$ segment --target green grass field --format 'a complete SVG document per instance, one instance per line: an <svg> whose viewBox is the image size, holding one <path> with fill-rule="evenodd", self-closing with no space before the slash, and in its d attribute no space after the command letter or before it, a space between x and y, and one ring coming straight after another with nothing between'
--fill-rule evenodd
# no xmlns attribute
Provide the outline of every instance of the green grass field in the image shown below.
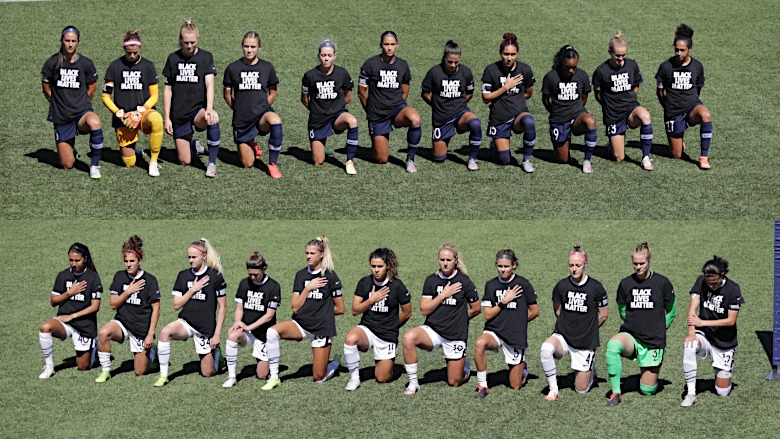
<svg viewBox="0 0 780 439"><path fill-rule="evenodd" d="M618 437L770 437L780 426L776 413L780 387L763 379L771 366L759 337L772 330L772 227L780 209L780 169L775 160L780 100L774 74L780 66L775 26L780 20L776 2L693 1L621 2L578 1L510 3L456 0L306 3L299 1L225 2L104 2L75 0L71 2L0 2L0 79L0 207L0 297L4 303L0 315L0 437L191 437L200 433L212 436L324 437L593 436ZM134 232L144 238L147 257L143 266L159 278L164 305L159 327L175 319L170 293L177 272L186 267L185 250L189 241L206 235L223 254L229 293L227 327L232 322L233 298L247 255L259 248L269 261L269 274L283 285L282 319L290 316L289 300L294 272L304 266L303 244L320 233L331 237L348 306L357 280L368 273L367 253L383 245L399 254L402 278L413 294L414 315L406 328L421 324L419 298L424 278L436 269L436 248L448 240L463 250L471 277L480 289L495 273L492 260L498 248L513 247L521 256L520 271L538 290L541 316L529 326L531 381L518 393L502 384L503 357L489 355L491 394L485 401L474 400L475 376L464 388L452 389L442 379L442 352L419 355L423 390L413 398L402 396L406 375L384 386L366 379L358 392L345 392L346 372L322 386L311 383L309 345L282 341L282 386L272 393L260 392L261 382L252 378L253 361L246 349L239 354L240 383L230 391L221 388L225 373L209 380L197 376L192 342L173 344L171 372L186 371L163 390L151 387L155 377L134 377L127 346L114 345L114 368L123 369L104 385L94 384L99 369L79 373L72 364L72 343L55 342L56 375L48 381L37 380L42 362L36 336L40 323L56 314L47 301L56 273L67 266L66 248L76 240L90 245L105 287L121 267L120 246ZM92 182L84 171L59 170L45 98L40 94L40 70L44 60L58 49L59 30L71 23L82 31L81 52L95 61L101 80L109 63L121 55L121 34L141 26L145 53L161 73L167 54L176 49L179 23L189 16L201 27L201 47L215 54L219 85L226 65L241 56L239 41L245 30L259 30L264 42L260 56L274 63L281 80L276 110L285 122L281 180L271 180L261 169L241 170L230 130L231 114L216 88L223 140L216 180L206 179L201 168L177 166L171 137L164 137L161 178L149 179L145 169L123 169L106 110L97 96L92 103L103 121L106 138L102 180ZM678 296L678 317L669 331L669 349L661 376L663 391L651 398L641 397L635 390L638 367L624 363L627 396L617 409L607 409L604 350L597 351L600 385L583 397L567 388L555 404L542 401L546 383L539 364L539 346L554 327L549 294L555 282L566 275L566 252L579 241L590 254L590 274L604 283L610 296L610 318L601 331L602 346L620 325L613 297L618 281L631 272L629 251L642 240L651 242L655 270L670 277ZM419 97L419 85L427 69L439 61L444 43L452 38L464 47L463 63L473 69L478 85L484 66L497 59L500 36L509 30L520 36L520 59L533 67L538 85L529 106L537 121L536 174L525 175L518 166L500 167L481 155L479 173L465 171L465 135L453 140L449 161L438 166L429 160L430 111ZM347 68L356 81L361 62L378 52L378 35L389 28L399 33L399 55L409 62L413 75L409 103L423 115L423 141L416 176L404 173L405 131L391 137L391 164L374 165L364 115L357 99L348 107L362 123L356 177L344 175L344 135L331 140L337 159L317 168L310 164L305 109L299 102L301 75L316 64L316 45L327 36L340 44L336 63ZM617 29L623 29L644 76L639 101L650 110L655 126L654 173L641 170L638 132L629 133L628 163L608 161L601 123L593 175L553 162L546 113L541 103L541 81L559 47L571 42L581 53L580 67L590 74L607 56L607 42ZM678 407L684 387L681 362L689 288L706 260L717 254L729 260L747 302L740 316L734 392L726 399L705 391L691 411ZM671 160L653 87L657 66L670 56L674 29L682 21L695 28L693 56L702 61L708 79L701 98L714 115L713 170L698 171L698 127L688 131L690 161ZM334 352L340 352L346 332L360 320L348 314L338 318ZM470 324L470 350L485 321L480 315ZM489 113L477 94L470 108L485 122ZM568 359L558 364L561 388L568 383ZM97 321L101 325L114 316L105 300ZM711 367L699 362L700 378L712 380ZM591 95L587 108L601 120L601 109ZM88 148L86 137L76 141L83 159ZM370 373L371 355L364 353L362 365ZM513 138L513 154L519 158L520 138ZM572 157L582 161L581 137Z"/></svg>
<svg viewBox="0 0 780 439"><path fill-rule="evenodd" d="M14 184L0 196L6 218L123 218L134 214L140 218L375 219L502 218L539 219L775 219L780 189L775 183L780 173L774 158L779 96L770 76L779 62L770 55L780 47L771 27L780 17L770 0L743 5L725 1L695 3L680 11L678 2L532 2L514 8L495 2L435 1L412 6L398 0L375 4L338 0L319 7L273 0L250 6L239 3L135 2L131 17L121 13L125 4L97 2L0 4L6 62L2 64L2 174ZM264 41L260 56L274 63L281 80L276 110L285 122L285 143L280 165L285 178L274 182L258 169L241 170L230 130L230 112L217 89L216 109L220 112L223 142L217 180L203 179L203 169L178 167L170 136L164 139L162 178L151 180L142 169L124 169L110 128L105 129L106 141L102 181L92 182L82 172L65 172L57 168L51 126L45 119L47 104L40 92L40 70L44 60L58 49L59 31L70 22L82 28L81 52L95 61L101 79L109 62L121 55L121 33L140 26L145 40L143 54L162 70L167 54L176 49L179 24L184 17L192 17L201 27L201 47L214 53L220 85L226 64L241 57L240 38L247 29L258 29ZM443 44L450 38L459 42L464 49L463 63L471 67L478 81L486 64L498 59L498 44L504 31L517 32L521 46L520 58L533 67L538 83L529 108L538 120L537 173L527 176L517 166L501 167L487 161L487 139L480 172L465 172L465 135L451 143L451 160L441 166L429 161L430 111L419 97L419 85L426 71L440 60ZM378 35L387 28L399 32L399 55L409 61L413 76L409 103L424 116L424 140L416 176L404 173L405 132L396 132L391 139L392 162L386 166L374 165L362 109L356 99L348 108L361 120L359 175L348 178L339 162L344 160L344 135L331 140L339 159L317 169L310 165L305 110L299 101L302 73L314 66L317 43L327 35L339 44L337 63L347 68L356 80L361 62L378 52ZM638 61L645 79L639 96L654 118L656 171L649 173L639 168L638 132L630 132L629 162L620 165L607 159L602 125L594 175L583 175L577 167L553 163L546 112L541 104L541 82L558 47L571 42L581 53L580 67L590 74L607 57L606 44L617 28L624 29L629 43L629 55ZM701 173L692 161L673 161L669 156L653 79L659 64L672 55L672 37L678 23L686 22L696 30L693 55L703 62L708 80L701 97L714 114L713 171ZM692 160L698 159L698 131L695 127L687 137ZM471 107L485 122L488 112L477 93ZM97 96L93 104L107 126L110 116ZM588 108L601 121L600 107L591 96ZM88 148L85 137L76 141L83 158ZM581 137L572 157L582 161ZM139 212L126 211L130 199ZM495 199L513 210L499 209Z"/></svg>

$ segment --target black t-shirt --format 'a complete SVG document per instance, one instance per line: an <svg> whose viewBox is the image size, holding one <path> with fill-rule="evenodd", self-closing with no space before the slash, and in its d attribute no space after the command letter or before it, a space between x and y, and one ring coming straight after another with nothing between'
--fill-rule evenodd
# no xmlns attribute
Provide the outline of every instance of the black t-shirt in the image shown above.
<svg viewBox="0 0 780 439"><path fill-rule="evenodd" d="M165 85L171 86L172 90L170 116L173 123L179 125L187 123L194 112L206 106L206 91L205 76L217 74L212 54L202 49L198 49L196 53L190 57L185 57L180 49L168 56L163 72L165 79Z"/></svg>
<svg viewBox="0 0 780 439"><path fill-rule="evenodd" d="M381 55L376 55L365 61L360 70L359 79L359 85L368 87L366 111L368 121L373 122L387 118L399 106L405 102L401 85L410 83L411 75L407 62L396 56L391 64L384 62Z"/></svg>
<svg viewBox="0 0 780 439"><path fill-rule="evenodd" d="M41 71L42 82L50 84L52 94L49 107L48 120L56 124L64 124L72 122L80 113L92 110L90 99L88 95L88 85L97 82L98 76L94 63L85 56L78 54L75 61L71 63L63 58L60 65L60 54L55 54L46 61Z"/></svg>
<svg viewBox="0 0 780 439"><path fill-rule="evenodd" d="M293 313L292 317L302 328L318 337L332 337L336 335L336 331L333 298L342 297L342 283L334 271L321 272L322 270L311 272L308 266L296 272L293 287L294 294L300 294L310 281L318 277L323 277L327 278L327 284L320 288L310 291L299 311Z"/></svg>
<svg viewBox="0 0 780 439"><path fill-rule="evenodd" d="M725 283L716 291L712 291L708 286L703 276L699 275L689 294L700 296L699 316L700 320L716 320L727 319L729 311L739 311L745 302L738 284L729 278L725 278ZM696 329L703 332L710 343L717 348L723 350L733 349L738 345L737 336L737 324L733 326L725 327L697 327Z"/></svg>
<svg viewBox="0 0 780 439"><path fill-rule="evenodd" d="M361 318L360 325L364 325L373 332L375 336L387 342L398 344L399 322L399 312L400 306L410 303L411 295L403 283L400 279L395 279L391 282L386 282L382 284L377 283L371 275L361 278L358 283L354 295L360 297L365 301L369 299L371 291L374 286L377 291L385 285L387 285L390 291L385 299L372 305L372 307L364 312Z"/></svg>
<svg viewBox="0 0 780 439"><path fill-rule="evenodd" d="M656 75L657 87L665 89L664 112L664 118L668 120L686 112L697 105L701 104L699 97L699 89L704 86L705 78L703 66L698 60L692 58L688 65L682 66L675 56L661 63Z"/></svg>
<svg viewBox="0 0 780 439"><path fill-rule="evenodd" d="M232 123L233 127L243 128L252 124L263 113L269 110L271 106L268 102L269 86L276 86L279 82L274 66L269 62L260 59L253 65L247 64L242 57L228 66L225 71L223 81L224 88L231 91L234 105Z"/></svg>
<svg viewBox="0 0 780 439"><path fill-rule="evenodd" d="M142 106L150 97L149 85L158 84L158 78L154 63L142 57L137 63L130 64L124 56L112 62L107 69L105 76L106 83L113 82L113 100L117 107L127 112L135 111L138 106ZM114 114L112 118L112 127L116 128L125 126ZM106 93L109 89L106 86L102 92Z"/></svg>
<svg viewBox="0 0 780 439"><path fill-rule="evenodd" d="M346 104L345 95L347 90L352 90L354 86L352 78L344 68L334 65L331 73L327 75L322 73L318 66L305 73L302 79L302 94L308 95L309 105L308 130L315 129L322 127L336 115L346 110Z"/></svg>
<svg viewBox="0 0 780 439"><path fill-rule="evenodd" d="M546 74L543 80L543 94L550 96L551 108L549 118L549 124L562 124L567 123L574 119L581 113L586 111L582 101L583 95L591 93L591 87L588 76L583 70L578 68L570 78L562 78L557 70L552 70Z"/></svg>
<svg viewBox="0 0 780 439"><path fill-rule="evenodd" d="M431 92L432 123L434 127L441 127L467 108L468 95L473 93L475 86L472 71L463 64L459 65L456 71L451 74L444 69L441 64L437 64L428 71L421 84L422 90Z"/></svg>
<svg viewBox="0 0 780 439"><path fill-rule="evenodd" d="M227 287L222 274L209 267L203 273L197 274L190 268L179 272L172 292L173 296L181 297L191 288L194 282L209 275L209 282L202 290L195 292L180 311L179 316L205 337L211 338L214 334L216 326L216 319L217 301L218 297L225 297Z"/></svg>
<svg viewBox="0 0 780 439"><path fill-rule="evenodd" d="M453 341L467 341L468 335L468 312L469 304L479 300L477 289L469 277L457 270L451 278L445 278L438 272L430 275L425 279L422 296L436 297L448 283L453 284L460 282L462 287L460 292L446 299L431 313L427 316L424 323L445 339Z"/></svg>
<svg viewBox="0 0 780 439"><path fill-rule="evenodd" d="M93 300L100 300L103 292L103 287L98 274L87 267L82 273L73 273L71 267L59 273L56 278L51 294L54 295L60 295L64 293L75 283L83 281L87 282L85 290L71 297L64 303L59 306L57 316L72 314L85 309L91 306ZM91 338L97 337L97 326L96 313L91 313L72 320L67 323L83 336Z"/></svg>
<svg viewBox="0 0 780 439"><path fill-rule="evenodd" d="M154 276L147 272L142 270L135 278L130 277L126 270L122 270L115 273L113 280L110 287L110 292L112 296L120 296L134 279L145 281L144 288L136 293L131 294L117 310L115 319L122 323L125 328L137 338L143 339L147 336L151 324L152 308L152 303L159 302L161 297L158 282Z"/></svg>
<svg viewBox="0 0 780 439"><path fill-rule="evenodd" d="M635 273L621 280L618 287L616 300L618 304L626 305L626 315L620 328L620 332L627 332L650 349L661 349L666 347L665 303L674 302L675 298L673 287L669 279L662 275L652 272L649 278L642 280L637 279Z"/></svg>
<svg viewBox="0 0 780 439"><path fill-rule="evenodd" d="M511 72L505 70L503 66L503 62L499 61L486 66L481 79L482 83L482 91L484 95L500 89L505 85L507 75L515 76L522 75L523 79L519 85L509 90L493 101L489 104L490 110L489 123L493 126L499 125L513 119L522 113L528 111L525 95L527 89L535 84L535 78L531 67L527 64L517 61Z"/></svg>
<svg viewBox="0 0 780 439"><path fill-rule="evenodd" d="M527 348L528 306L536 304L537 300L535 291L530 281L521 276L515 275L507 283L497 277L487 282L482 302L482 307L496 307L502 300L507 291L517 285L521 286L522 290L521 295L509 303L493 319L486 321L485 330L493 332L507 344L514 347Z"/></svg>
<svg viewBox="0 0 780 439"><path fill-rule="evenodd" d="M634 60L625 58L623 66L616 69L608 59L596 69L592 77L593 89L601 92L603 121L606 126L619 122L633 107L639 106L638 98L634 89L640 85L643 81L638 65Z"/></svg>
<svg viewBox="0 0 780 439"><path fill-rule="evenodd" d="M575 284L571 277L567 276L556 284L553 290L552 297L553 303L557 302L561 304L560 312L555 325L555 332L563 336L567 344L576 349L594 350L600 345L599 334L598 312L599 308L608 306L608 298L606 290L600 282L589 276L582 285Z"/></svg>
<svg viewBox="0 0 780 439"><path fill-rule="evenodd" d="M269 309L277 310L281 302L281 292L279 283L265 274L265 276L260 284L255 284L251 279L247 278L243 279L240 283L235 296L235 301L241 305L243 310L242 321L245 325L250 325L254 323L265 315ZM272 319L251 331L256 338L264 342L266 341L266 330L276 323L276 314Z"/></svg>

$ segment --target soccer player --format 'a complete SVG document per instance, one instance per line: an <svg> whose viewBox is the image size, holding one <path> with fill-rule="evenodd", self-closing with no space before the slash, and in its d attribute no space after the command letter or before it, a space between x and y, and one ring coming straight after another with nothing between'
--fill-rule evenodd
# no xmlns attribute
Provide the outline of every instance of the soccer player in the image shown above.
<svg viewBox="0 0 780 439"><path fill-rule="evenodd" d="M347 153L345 168L347 174L352 175L357 173L353 160L357 151L359 134L357 118L346 110L346 104L350 103L352 98L353 81L347 70L334 64L336 57L336 46L333 41L326 39L320 43L318 50L319 65L306 72L302 79L301 103L309 110L308 125L309 137L312 154L312 160L315 165L321 165L325 159L325 143L329 136L347 131L346 149Z"/></svg>
<svg viewBox="0 0 780 439"><path fill-rule="evenodd" d="M217 373L214 358L221 339L221 332L226 313L226 284L222 275L223 271L219 254L207 239L202 238L188 245L187 253L190 268L181 271L177 276L172 292L174 309L180 312L177 320L168 324L161 330L158 352L160 367L160 376L153 386L162 387L169 382L168 373L170 357L170 340L186 340L193 337L196 352L200 358L200 374L209 378Z"/></svg>
<svg viewBox="0 0 780 439"><path fill-rule="evenodd" d="M300 341L311 339L313 380L319 383L323 383L332 377L338 366L338 359L328 363L333 340L336 333L335 315L344 314L344 304L341 281L334 270L333 257L327 236L320 236L307 243L305 250L307 266L296 273L293 286L291 305L293 312L292 319L278 323L267 330L266 349L269 363L270 375L268 382L260 389L271 390L279 386L280 339Z"/></svg>
<svg viewBox="0 0 780 439"><path fill-rule="evenodd" d="M75 139L78 134L89 134L90 156L90 178L101 179L100 165L103 143L102 123L99 117L93 110L90 102L95 93L98 76L94 63L76 51L80 42L80 31L74 26L69 25L62 30L60 50L46 61L41 71L42 91L49 104L48 120L54 124L55 140L60 161L64 169L70 169L74 167L77 156L75 152Z"/></svg>
<svg viewBox="0 0 780 439"><path fill-rule="evenodd" d="M512 389L519 390L525 383L528 374L525 356L527 346L527 323L539 316L539 309L536 300L536 293L531 283L525 278L514 273L518 265L518 258L512 249L504 249L497 252L495 265L498 273L497 277L487 282L482 300L482 306L486 320L484 331L476 341L474 354L478 386L474 397L484 399L489 393L487 378L487 363L486 350L497 352L500 348L503 352L505 361L509 369L509 384Z"/></svg>
<svg viewBox="0 0 780 439"><path fill-rule="evenodd" d="M277 164L281 148L283 135L281 118L273 110L272 105L277 97L277 87L279 80L272 64L257 57L258 52L262 47L260 36L256 31L248 31L242 39L243 57L232 63L226 68L223 81L225 101L233 111L232 123L235 142L238 148L242 163L245 168L251 168L262 153L255 141L255 137L269 135L269 158L267 172L274 179L282 178Z"/></svg>
<svg viewBox="0 0 780 439"><path fill-rule="evenodd" d="M650 157L653 138L653 128L649 112L639 104L637 97L639 90L639 86L643 81L637 62L627 57L627 50L628 44L624 39L622 31L618 30L614 36L609 42L608 49L610 59L602 63L594 72L592 80L595 97L602 107L603 120L612 153L617 162L622 162L625 157L624 149L627 129L640 128L640 141L642 149L642 157L641 164L643 169L650 171L654 169Z"/></svg>
<svg viewBox="0 0 780 439"><path fill-rule="evenodd" d="M552 70L546 74L543 80L542 101L549 114L550 136L559 160L564 163L568 163L570 159L569 149L572 135L585 135L585 152L581 170L588 174L593 172L591 160L597 141L596 119L584 109L591 89L588 76L585 72L577 68L580 54L570 45L565 45L554 56Z"/></svg>
<svg viewBox="0 0 780 439"><path fill-rule="evenodd" d="M651 252L647 242L643 242L635 247L632 254L633 274L621 280L618 287L616 299L618 310L623 321L619 333L611 338L607 344L606 353L607 370L612 391L607 406L615 406L622 401L620 380L622 372L621 356L636 361L640 369L640 393L647 396L655 394L659 372L662 365L666 344L666 331L671 324L676 314L675 297L673 287L668 278L651 270Z"/></svg>
<svg viewBox="0 0 780 439"><path fill-rule="evenodd" d="M467 168L472 171L478 171L479 167L476 160L482 137L480 120L475 114L471 112L467 105L473 96L474 88L474 81L472 71L466 66L461 64L462 51L459 45L450 39L445 45L441 63L434 66L428 71L421 84L422 92L422 99L432 108L432 135L433 161L440 163L446 160L449 141L454 135L468 131L470 149Z"/></svg>
<svg viewBox="0 0 780 439"><path fill-rule="evenodd" d="M570 366L575 371L574 380L574 390L581 394L588 392L595 380L595 351L599 345L599 329L608 318L608 299L606 290L599 281L585 273L588 262L588 255L578 244L568 254L569 276L559 281L553 289L552 297L553 311L557 318L553 334L545 340L541 347L540 360L550 388L544 400L553 401L558 399L559 391L556 373L556 361L569 354L571 361Z"/></svg>
<svg viewBox="0 0 780 439"><path fill-rule="evenodd" d="M386 164L389 159L388 147L390 132L395 128L407 127L407 152L406 171L412 173L417 172L413 159L421 139L421 119L418 111L407 105L411 75L407 62L395 55L398 45L397 34L392 31L385 31L380 38L381 54L372 57L365 61L361 68L359 76L358 97L366 112L372 144L376 160L379 164Z"/></svg>
<svg viewBox="0 0 780 439"><path fill-rule="evenodd" d="M212 54L198 47L200 34L198 28L194 22L188 19L183 22L180 29L179 41L180 49L168 56L163 72L165 80L164 93L164 126L166 132L174 137L179 162L185 166L191 164L193 157L202 151L193 136L193 131L206 131L208 159L205 175L211 178L216 177L216 162L220 141L219 115L214 109L214 92L216 69Z"/></svg>
<svg viewBox="0 0 780 439"><path fill-rule="evenodd" d="M106 72L102 96L103 104L113 113L112 126L115 130L123 161L128 168L136 165L136 145L138 141L138 129L149 135L150 148L149 175L153 177L159 176L158 160L163 138L163 118L155 108L159 98L157 73L154 64L141 56L142 42L139 29L125 32L123 40L124 55L111 63Z"/></svg>
<svg viewBox="0 0 780 439"><path fill-rule="evenodd" d="M731 382L735 349L738 345L736 321L744 301L739 285L725 275L729 272L728 261L715 255L711 260L707 261L702 268L703 275L699 276L690 291L691 297L688 314L688 335L684 341L683 368L687 389L687 393L682 402L682 407L689 407L696 403L697 356L703 359L711 355L713 369L715 373L715 389L717 394L724 397L729 395L732 388Z"/></svg>
<svg viewBox="0 0 780 439"><path fill-rule="evenodd" d="M98 334L98 357L101 367L101 373L95 381L100 384L111 378L111 341L122 343L127 340L134 357L134 370L137 377L146 374L153 359L153 346L160 313L160 293L157 279L152 274L140 268L144 254L142 239L134 234L122 245L122 253L125 269L116 272L110 287L110 307L117 312L114 319L103 325Z"/></svg>
<svg viewBox="0 0 780 439"><path fill-rule="evenodd" d="M360 355L358 351L365 352L372 348L375 362L374 374L378 383L386 383L391 380L397 349L399 328L403 326L412 315L411 296L405 285L398 277L398 262L394 252L386 248L378 248L369 255L370 275L364 277L358 282L352 304L352 314L356 316L362 313L361 322L346 335L344 346L345 360L350 373L350 378L345 389L351 391L356 390L361 384L359 375Z"/></svg>
<svg viewBox="0 0 780 439"><path fill-rule="evenodd" d="M711 166L708 159L713 130L711 113L708 108L704 106L700 99L700 93L705 81L703 65L697 60L690 56L693 43L692 39L694 31L688 25L682 24L677 27L673 43L675 55L661 64L656 75L657 87L657 96L664 111L664 123L673 158L680 159L686 146L683 138L685 130L690 126L700 125L701 154L699 160L699 167L703 170L709 170Z"/></svg>
<svg viewBox="0 0 780 439"><path fill-rule="evenodd" d="M266 274L267 268L266 259L256 250L247 260L246 265L248 277L240 282L235 298L236 304L234 322L229 331L225 353L228 371L228 377L223 384L223 388L233 387L236 383L236 367L238 356L238 349L249 345L253 347L252 356L257 359L256 376L260 379L267 378L269 371L268 357L266 351L266 330L276 323L276 312L281 302L280 284Z"/></svg>
<svg viewBox="0 0 780 439"><path fill-rule="evenodd" d="M519 45L515 33L505 33L499 47L500 60L487 66L482 74L482 99L490 108L489 124L486 132L487 136L492 138L491 149L500 164L506 165L511 162L510 141L512 133L523 134L523 158L521 166L524 172L531 173L535 171L531 160L536 139L536 123L527 106L527 101L532 96L535 79L532 69L528 64L518 61Z"/></svg>
<svg viewBox="0 0 780 439"><path fill-rule="evenodd" d="M447 381L450 386L457 387L465 383L470 375L470 367L466 357L469 320L480 313L479 297L475 285L467 275L464 261L456 246L446 242L440 246L438 252L439 271L426 277L420 302L420 313L427 318L423 325L408 330L403 337L403 352L405 367L409 381L404 391L404 395L413 395L419 392L417 347L429 351L442 348L447 365Z"/></svg>
<svg viewBox="0 0 780 439"><path fill-rule="evenodd" d="M53 351L53 337L63 340L71 337L76 351L76 365L79 370L88 370L93 362L92 353L97 332L97 323L96 316L99 309L103 288L88 247L78 242L70 246L68 251L69 267L57 275L51 294L50 302L53 307L59 307L55 318L47 320L40 326L39 341L44 360L44 367L39 379L48 379L54 374Z"/></svg>

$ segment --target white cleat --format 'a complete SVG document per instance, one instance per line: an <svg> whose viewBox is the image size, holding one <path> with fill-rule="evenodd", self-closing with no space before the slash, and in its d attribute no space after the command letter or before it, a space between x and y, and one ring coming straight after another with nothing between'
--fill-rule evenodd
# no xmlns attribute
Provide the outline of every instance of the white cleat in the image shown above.
<svg viewBox="0 0 780 439"><path fill-rule="evenodd" d="M45 365L42 372L39 376L39 379L47 379L54 375L55 371L54 370L54 366L52 365Z"/></svg>

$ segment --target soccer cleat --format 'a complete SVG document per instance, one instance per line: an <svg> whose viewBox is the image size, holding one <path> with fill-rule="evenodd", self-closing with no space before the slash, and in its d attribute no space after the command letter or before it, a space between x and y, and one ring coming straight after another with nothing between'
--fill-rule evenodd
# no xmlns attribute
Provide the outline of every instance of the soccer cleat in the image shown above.
<svg viewBox="0 0 780 439"><path fill-rule="evenodd" d="M693 406L696 402L698 397L694 394L687 393L681 404L682 407L689 407Z"/></svg>
<svg viewBox="0 0 780 439"><path fill-rule="evenodd" d="M711 165L709 163L708 157L706 156L701 156L699 159L699 166L701 170L709 170L711 169Z"/></svg>
<svg viewBox="0 0 780 439"><path fill-rule="evenodd" d="M102 371L100 375L96 378L95 382L98 383L103 383L107 381L111 376L110 371Z"/></svg>
<svg viewBox="0 0 780 439"><path fill-rule="evenodd" d="M348 391L353 391L360 387L361 383L361 382L359 378L351 378L348 382L345 388Z"/></svg>
<svg viewBox="0 0 780 439"><path fill-rule="evenodd" d="M412 159L408 159L406 163L406 172L411 173L416 173L417 171L417 169L413 160Z"/></svg>
<svg viewBox="0 0 780 439"><path fill-rule="evenodd" d="M645 170L650 171L654 170L654 166L652 165L651 160L649 156L644 156L641 161L642 167Z"/></svg>
<svg viewBox="0 0 780 439"><path fill-rule="evenodd" d="M524 367L522 374L522 378L521 382L523 386L527 383L529 374L528 368L528 364L525 362L523 362L525 366Z"/></svg>
<svg viewBox="0 0 780 439"><path fill-rule="evenodd" d="M54 370L54 366L52 365L45 365L42 372L39 376L39 379L47 379L54 375L55 371Z"/></svg>
<svg viewBox="0 0 780 439"><path fill-rule="evenodd" d="M619 393L612 392L607 403L607 406L617 406L622 400L621 394Z"/></svg>
<svg viewBox="0 0 780 439"><path fill-rule="evenodd" d="M582 169L583 173L590 174L593 172L591 160L584 160L583 162Z"/></svg>
<svg viewBox="0 0 780 439"><path fill-rule="evenodd" d="M467 169L470 171L478 171L479 169L476 159L470 157L467 163Z"/></svg>
<svg viewBox="0 0 780 439"><path fill-rule="evenodd" d="M236 384L237 380L235 377L228 377L224 382L222 386L224 388L230 388L234 386Z"/></svg>
<svg viewBox="0 0 780 439"><path fill-rule="evenodd" d="M282 174L278 168L277 164L269 164L268 167L268 172L269 176L274 179L278 179L282 178Z"/></svg>
<svg viewBox="0 0 780 439"><path fill-rule="evenodd" d="M154 161L156 162L150 162L148 172L149 176L154 177L159 177L160 175L158 162Z"/></svg>
<svg viewBox="0 0 780 439"><path fill-rule="evenodd" d="M404 395L407 396L412 396L416 394L419 390L419 386L417 385L413 385L409 382L404 390Z"/></svg>
<svg viewBox="0 0 780 439"><path fill-rule="evenodd" d="M216 165L215 163L208 163L207 168L205 174L206 177L212 178L216 177L217 174Z"/></svg>
<svg viewBox="0 0 780 439"><path fill-rule="evenodd" d="M101 179L100 166L90 166L89 174L90 178L95 179Z"/></svg>
<svg viewBox="0 0 780 439"><path fill-rule="evenodd" d="M352 160L348 160L345 164L345 169L347 174L350 175L356 175L357 171Z"/></svg>
<svg viewBox="0 0 780 439"><path fill-rule="evenodd" d="M254 151L255 157L256 159L260 159L262 156L262 151L260 148L259 144L256 142L254 142L252 146Z"/></svg>
<svg viewBox="0 0 780 439"><path fill-rule="evenodd" d="M160 376L156 382L154 383L154 387L162 387L169 383L169 380L167 376Z"/></svg>
<svg viewBox="0 0 780 439"><path fill-rule="evenodd" d="M272 390L279 386L281 383L279 379L277 378L269 378L266 384L261 387L261 390L268 391L268 390Z"/></svg>
<svg viewBox="0 0 780 439"><path fill-rule="evenodd" d="M464 365L464 376L467 380L470 376L470 360L468 359L466 359Z"/></svg>
<svg viewBox="0 0 780 439"><path fill-rule="evenodd" d="M195 142L195 146L196 154L199 155L204 155L206 152L206 148L201 144L200 140L196 140Z"/></svg>
<svg viewBox="0 0 780 439"><path fill-rule="evenodd" d="M533 165L530 160L523 160L522 164L521 165L524 172L529 173L534 173L535 170Z"/></svg>
<svg viewBox="0 0 780 439"><path fill-rule="evenodd" d="M478 387L475 393L475 398L480 399L484 399L489 393L489 388L480 386L481 387Z"/></svg>
<svg viewBox="0 0 780 439"><path fill-rule="evenodd" d="M558 399L559 395L557 392L549 392L544 398L545 401L555 401Z"/></svg>
<svg viewBox="0 0 780 439"><path fill-rule="evenodd" d="M336 354L331 362L328 363L326 371L326 376L320 382L324 382L332 378L335 374L340 364L341 354Z"/></svg>

